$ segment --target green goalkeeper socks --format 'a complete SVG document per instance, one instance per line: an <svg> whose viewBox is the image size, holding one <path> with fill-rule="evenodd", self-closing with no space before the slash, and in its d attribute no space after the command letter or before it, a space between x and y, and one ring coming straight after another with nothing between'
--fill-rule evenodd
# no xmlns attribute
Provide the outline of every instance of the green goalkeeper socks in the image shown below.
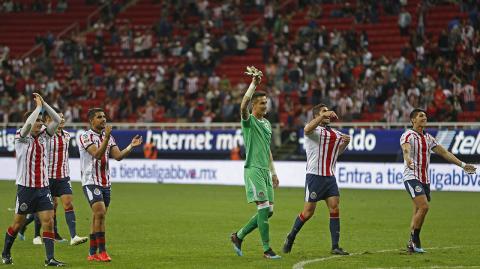
<svg viewBox="0 0 480 269"><path fill-rule="evenodd" d="M237 233L237 237L242 240L251 232L256 228L257 228L257 218L258 214L255 214L244 227L241 228Z"/></svg>
<svg viewBox="0 0 480 269"><path fill-rule="evenodd" d="M262 242L264 252L270 249L269 240L269 224L268 219L269 211L269 207L264 207L266 208L258 209L257 218L257 223L259 230Z"/></svg>

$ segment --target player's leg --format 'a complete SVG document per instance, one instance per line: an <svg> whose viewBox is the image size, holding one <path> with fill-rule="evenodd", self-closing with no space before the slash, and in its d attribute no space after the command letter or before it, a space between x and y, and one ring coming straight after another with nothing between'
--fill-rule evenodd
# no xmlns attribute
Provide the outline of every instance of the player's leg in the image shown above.
<svg viewBox="0 0 480 269"><path fill-rule="evenodd" d="M330 218L330 225L329 225L331 236L332 245L332 249L331 253L338 255L348 255L350 254L339 247L340 233L340 213L339 206L340 200L339 196L332 196L325 199L325 201L329 210Z"/></svg>
<svg viewBox="0 0 480 269"><path fill-rule="evenodd" d="M70 241L70 245L78 245L86 242L89 239L86 237L79 237L76 232L76 218L73 203L73 195L71 194L64 194L60 197L65 213L65 218L69 231L71 239Z"/></svg>
<svg viewBox="0 0 480 269"><path fill-rule="evenodd" d="M60 197L64 210L65 214L65 218L69 231L71 240L70 241L70 245L78 245L86 242L89 239L86 237L81 237L77 235L76 230L76 218L73 203L73 193L69 179L69 178L59 181L59 193Z"/></svg>
<svg viewBox="0 0 480 269"><path fill-rule="evenodd" d="M421 247L420 237L420 233L425 217L428 212L429 208L428 202L430 199L429 185L423 185L417 180L408 180L404 182L404 184L406 189L410 196L411 196L414 209L411 224L411 239L408 245L408 250L411 251L421 253L425 252Z"/></svg>
<svg viewBox="0 0 480 269"><path fill-rule="evenodd" d="M53 266L60 267L65 265L65 263L59 261L54 258L54 246L55 238L54 227L54 222L53 218L54 216L54 212L53 208L48 210L44 210L39 207L41 211L37 213L41 223L43 232L42 236L45 248L46 255L45 266Z"/></svg>
<svg viewBox="0 0 480 269"><path fill-rule="evenodd" d="M27 214L26 217L25 222L21 229L19 230L18 235L19 239L23 241L25 240L25 232L29 224L34 221L34 214Z"/></svg>
<svg viewBox="0 0 480 269"><path fill-rule="evenodd" d="M41 222L40 221L37 213L36 213L32 215L34 215L34 235L33 244L37 245L41 245L42 243L42 239L40 235L41 226Z"/></svg>
<svg viewBox="0 0 480 269"><path fill-rule="evenodd" d="M419 249L423 248L421 247L420 232L423 225L423 223L428 212L429 208L427 197L426 195L421 195L414 198L413 201L417 209L415 214L413 218L413 228L412 239L415 247Z"/></svg>
<svg viewBox="0 0 480 269"><path fill-rule="evenodd" d="M301 229L307 220L308 220L312 217L315 211L316 207L316 203L321 199L322 193L322 189L324 182L321 176L310 174L306 174L305 187L304 207L302 211L295 219L292 228L290 232L287 236L284 242L283 249L282 249L285 254L290 252L297 234Z"/></svg>
<svg viewBox="0 0 480 269"><path fill-rule="evenodd" d="M340 211L339 207L340 201L340 195L335 176L329 176L324 178L326 183L325 187L325 191L324 195L326 204L329 210L330 220L330 224L329 226L331 235L332 247L331 253L338 255L348 255L350 254L339 247L340 231Z"/></svg>
<svg viewBox="0 0 480 269"><path fill-rule="evenodd" d="M90 261L95 260L97 260L97 251L98 247L96 239L95 230L95 215L93 212L93 208L92 210L92 221L90 227L90 232L89 239L90 239L89 256L86 258Z"/></svg>
<svg viewBox="0 0 480 269"><path fill-rule="evenodd" d="M259 177L263 179L264 189L267 200L266 202L260 201L256 201L258 212L258 216L257 223L262 240L263 247L264 253L264 257L270 259L277 259L281 257L274 252L270 246L269 219L273 214L274 192L272 179L268 170L262 170L258 169ZM262 196L261 192L259 192L258 197ZM266 208L259 209L264 206Z"/></svg>
<svg viewBox="0 0 480 269"><path fill-rule="evenodd" d="M16 238L16 236L19 231L23 226L25 221L26 215L27 214L21 214L15 213L13 223L10 227L9 226L5 235L4 246L2 253L2 263L7 264L12 264L13 262L12 258L11 257L11 249Z"/></svg>
<svg viewBox="0 0 480 269"><path fill-rule="evenodd" d="M110 202L110 188L102 188L101 192L103 200L100 204L95 207L95 205L96 204L92 205L92 208L95 208L94 211L98 213L95 216L95 223L96 234L95 232L97 242L98 250L99 254L98 255L99 260L105 262L110 262L111 260L110 256L106 253L106 239L105 234L106 228L105 230L106 224L106 216Z"/></svg>
<svg viewBox="0 0 480 269"><path fill-rule="evenodd" d="M243 256L243 252L241 250L242 243L245 237L255 229L257 228L257 219L258 215L257 213L252 217L251 217L247 223L240 229L236 232L232 233L230 238L234 248L234 250L238 256ZM254 187L251 183L249 179L251 176L250 174L252 173L249 168L244 168L244 177L246 197L249 204L255 201L255 192Z"/></svg>
<svg viewBox="0 0 480 269"><path fill-rule="evenodd" d="M307 221L313 216L315 211L317 202L308 202L308 201L304 203L304 207L302 211L296 218L291 229L284 242L284 244L282 250L285 253L290 253L297 235L305 223Z"/></svg>
<svg viewBox="0 0 480 269"><path fill-rule="evenodd" d="M54 207L54 213L53 218L54 222L53 226L55 237L55 241L58 242L66 242L66 240L62 238L58 232L57 221L56 215L58 204L58 197L54 196L53 195Z"/></svg>
<svg viewBox="0 0 480 269"><path fill-rule="evenodd" d="M52 178L50 178L49 181L49 186L50 192L53 198L54 208L54 215L53 217L54 221L54 225L53 227L55 235L55 241L60 242L65 242L65 240L59 235L58 231L56 215L56 211L58 206L58 199L56 199L60 196L58 193L59 187L58 189L58 185L59 181Z"/></svg>

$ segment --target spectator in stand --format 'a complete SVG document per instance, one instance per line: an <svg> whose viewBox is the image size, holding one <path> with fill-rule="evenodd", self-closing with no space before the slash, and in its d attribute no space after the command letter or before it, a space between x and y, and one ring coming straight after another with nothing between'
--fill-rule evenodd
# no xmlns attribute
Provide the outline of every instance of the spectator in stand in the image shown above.
<svg viewBox="0 0 480 269"><path fill-rule="evenodd" d="M398 25L400 30L400 34L403 36L408 36L409 34L409 28L412 22L411 14L404 8L402 6L401 11L398 16Z"/></svg>

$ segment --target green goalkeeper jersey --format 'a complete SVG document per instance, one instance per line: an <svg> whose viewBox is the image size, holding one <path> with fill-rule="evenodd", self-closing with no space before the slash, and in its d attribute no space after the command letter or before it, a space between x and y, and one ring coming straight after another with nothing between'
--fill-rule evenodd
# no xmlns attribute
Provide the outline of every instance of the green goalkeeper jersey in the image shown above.
<svg viewBox="0 0 480 269"><path fill-rule="evenodd" d="M250 114L247 120L241 120L242 130L246 152L246 159L244 167L248 168L252 167L269 170L270 154L270 147L272 131L270 123L267 119L258 120L256 117Z"/></svg>

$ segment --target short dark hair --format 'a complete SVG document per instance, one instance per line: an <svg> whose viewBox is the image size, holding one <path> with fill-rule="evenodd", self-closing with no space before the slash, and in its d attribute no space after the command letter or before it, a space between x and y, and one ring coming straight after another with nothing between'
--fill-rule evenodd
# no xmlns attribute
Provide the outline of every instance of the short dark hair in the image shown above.
<svg viewBox="0 0 480 269"><path fill-rule="evenodd" d="M28 118L33 112L32 110L25 112L23 116L23 122L26 122ZM40 116L43 121L43 114L41 113L40 112L39 116L39 118Z"/></svg>
<svg viewBox="0 0 480 269"><path fill-rule="evenodd" d="M321 104L315 105L312 109L313 116L315 117L315 115L319 114L321 110L323 107L327 107L327 105L322 103Z"/></svg>
<svg viewBox="0 0 480 269"><path fill-rule="evenodd" d="M103 112L105 113L103 109L101 108L92 108L88 110L87 116L89 121L91 121L94 117L97 112Z"/></svg>
<svg viewBox="0 0 480 269"><path fill-rule="evenodd" d="M410 120L414 119L418 114L422 112L426 114L427 114L425 110L418 108L414 108L416 109L412 110L409 117L410 117Z"/></svg>
<svg viewBox="0 0 480 269"><path fill-rule="evenodd" d="M252 100L253 103L257 98L267 96L266 92L260 91L255 92L252 96L251 100Z"/></svg>

